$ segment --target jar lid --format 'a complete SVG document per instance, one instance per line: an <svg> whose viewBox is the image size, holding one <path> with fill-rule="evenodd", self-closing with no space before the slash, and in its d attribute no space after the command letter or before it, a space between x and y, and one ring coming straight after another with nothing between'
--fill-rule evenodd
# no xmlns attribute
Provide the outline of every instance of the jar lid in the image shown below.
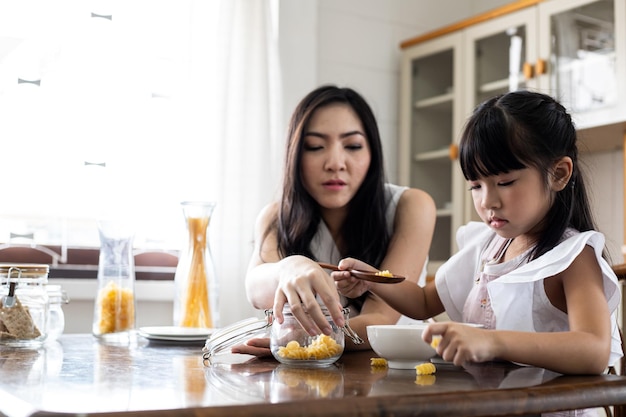
<svg viewBox="0 0 626 417"><path fill-rule="evenodd" d="M248 339L257 336L262 336L272 323L273 317L271 310L265 310L266 319L260 319L253 317L241 320L232 324L213 333L207 340L203 349L203 359L205 365L210 365L217 355L225 350L243 342Z"/></svg>
<svg viewBox="0 0 626 417"><path fill-rule="evenodd" d="M27 264L29 263L20 264L0 263L0 279L9 279L32 278L47 278L49 271L49 265L45 264Z"/></svg>

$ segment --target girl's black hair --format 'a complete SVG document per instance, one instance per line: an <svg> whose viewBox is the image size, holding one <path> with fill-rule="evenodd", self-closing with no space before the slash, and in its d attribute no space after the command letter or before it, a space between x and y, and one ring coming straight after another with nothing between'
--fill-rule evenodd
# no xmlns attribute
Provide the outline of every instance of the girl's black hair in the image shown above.
<svg viewBox="0 0 626 417"><path fill-rule="evenodd" d="M552 97L537 92L525 91L516 91L497 96L486 101L477 107L468 121L461 136L459 152L460 164L466 180L476 180L481 177L496 175L529 167L538 169L547 185L554 163L565 156L571 157L573 164L573 172L570 181L564 189L556 193L555 199L544 221L542 232L536 245L530 255L530 259L534 259L542 255L557 245L562 238L566 228L571 227L581 232L596 229L593 219L578 158L577 137L575 126L565 108Z"/></svg>
<svg viewBox="0 0 626 417"><path fill-rule="evenodd" d="M278 243L278 251L284 257L297 254L314 258L310 248L310 244L318 228L321 217L319 206L306 190L303 184L301 172L301 163L305 130L314 112L321 107L337 103L347 104L354 110L362 123L371 153L371 162L364 181L349 205L349 211L341 231L347 250L341 257L356 257L374 266L379 266L387 251L390 235L386 227L384 186L385 178L381 140L375 117L370 107L361 95L349 88L340 88L331 84L315 89L303 98L294 111L289 125L282 194L277 217L265 233L265 237L272 230L276 230Z"/></svg>

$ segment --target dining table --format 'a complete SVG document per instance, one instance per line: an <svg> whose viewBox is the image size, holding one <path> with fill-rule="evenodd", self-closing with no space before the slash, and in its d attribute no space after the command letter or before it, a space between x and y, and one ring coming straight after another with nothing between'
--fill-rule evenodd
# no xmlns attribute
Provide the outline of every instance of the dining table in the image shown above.
<svg viewBox="0 0 626 417"><path fill-rule="evenodd" d="M416 369L393 369L383 366L372 366L371 358L378 357L372 350L344 352L337 362L329 366L306 368L281 364L270 357L263 358L227 353L214 357L210 364L203 359L203 341L174 341L152 340L133 333L125 343L103 341L89 334L66 334L37 348L0 347L0 415L12 417L43 416L121 416L239 417L257 416L530 416L557 410L591 408L626 404L626 375L562 375L545 369L504 362L494 362L456 366L439 358L431 358L437 371L431 375L417 375Z"/></svg>

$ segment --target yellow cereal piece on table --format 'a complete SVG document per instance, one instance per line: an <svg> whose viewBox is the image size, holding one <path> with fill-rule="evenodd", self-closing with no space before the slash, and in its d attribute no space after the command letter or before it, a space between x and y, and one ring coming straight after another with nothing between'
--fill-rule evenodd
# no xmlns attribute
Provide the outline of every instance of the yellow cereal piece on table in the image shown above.
<svg viewBox="0 0 626 417"><path fill-rule="evenodd" d="M385 277L393 277L393 274L388 270L381 270L383 271L379 271L374 275Z"/></svg>
<svg viewBox="0 0 626 417"><path fill-rule="evenodd" d="M433 385L434 384L436 380L436 376L431 374L432 375L417 375L416 378L415 383L416 385L425 386Z"/></svg>
<svg viewBox="0 0 626 417"><path fill-rule="evenodd" d="M430 375L435 373L436 369L435 365L429 362L419 363L416 367L415 365L416 373L418 375Z"/></svg>
<svg viewBox="0 0 626 417"><path fill-rule="evenodd" d="M374 358L370 358L370 363L372 367L381 367L379 368L387 367L388 365L387 359L376 357Z"/></svg>

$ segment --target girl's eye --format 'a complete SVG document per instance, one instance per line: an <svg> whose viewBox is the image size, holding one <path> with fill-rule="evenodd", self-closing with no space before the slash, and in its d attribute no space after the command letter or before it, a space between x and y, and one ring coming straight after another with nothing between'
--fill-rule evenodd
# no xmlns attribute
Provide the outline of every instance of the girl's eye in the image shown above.
<svg viewBox="0 0 626 417"><path fill-rule="evenodd" d="M358 150L363 148L364 147L360 144L349 144L351 145L346 145L346 149L351 150Z"/></svg>
<svg viewBox="0 0 626 417"><path fill-rule="evenodd" d="M497 185L503 186L507 186L512 185L515 181L516 180L512 180L510 181L502 182Z"/></svg>
<svg viewBox="0 0 626 417"><path fill-rule="evenodd" d="M472 185L471 184L468 190L471 191L475 190L480 189L480 185L476 184Z"/></svg>

